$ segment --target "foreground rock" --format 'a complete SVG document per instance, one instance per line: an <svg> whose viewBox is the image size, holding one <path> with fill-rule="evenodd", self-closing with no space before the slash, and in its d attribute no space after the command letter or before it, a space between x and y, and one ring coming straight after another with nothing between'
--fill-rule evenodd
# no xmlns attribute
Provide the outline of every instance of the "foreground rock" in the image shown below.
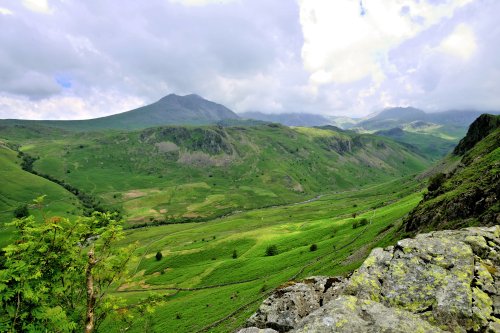
<svg viewBox="0 0 500 333"><path fill-rule="evenodd" d="M257 312L248 320L248 326L273 329L282 332L409 332L414 330L418 332L500 332L500 226L488 228L471 228L455 231L442 231L419 235L415 238L401 240L395 246L384 249L375 248L359 269L347 280L336 278L312 278L296 284L279 289L263 303Z"/></svg>
<svg viewBox="0 0 500 333"><path fill-rule="evenodd" d="M301 282L283 286L279 288L267 299L263 303L259 309L248 321L249 326L253 326L263 328L272 328L281 332L285 332L290 330L297 326L298 322L309 314L340 294L343 288L344 278L312 277Z"/></svg>

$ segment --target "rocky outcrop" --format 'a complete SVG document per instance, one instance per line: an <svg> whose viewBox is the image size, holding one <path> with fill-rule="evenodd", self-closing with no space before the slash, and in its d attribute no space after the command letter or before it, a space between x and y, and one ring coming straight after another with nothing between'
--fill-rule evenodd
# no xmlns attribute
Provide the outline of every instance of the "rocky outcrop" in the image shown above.
<svg viewBox="0 0 500 333"><path fill-rule="evenodd" d="M359 269L349 279L333 278L313 278L278 290L266 300L248 322L248 326L273 329L279 332L390 332L500 332L500 226L471 228L454 231L440 231L419 235L412 239L401 240L394 246L374 249Z"/></svg>
<svg viewBox="0 0 500 333"><path fill-rule="evenodd" d="M423 200L409 213L404 223L405 230L412 233L433 230L461 228L467 226L488 226L500 224L500 150L500 116L483 115L472 124L467 135L457 147L454 154L464 154L455 169L447 174L437 175L431 179L429 189Z"/></svg>
<svg viewBox="0 0 500 333"><path fill-rule="evenodd" d="M454 149L453 154L458 155L462 155L471 149L480 141L491 133L496 129L500 127L500 116L498 116L487 114L482 114L471 124L468 130L467 134L459 143Z"/></svg>
<svg viewBox="0 0 500 333"><path fill-rule="evenodd" d="M275 291L269 298L265 300L259 309L248 321L248 325L263 328L272 328L281 332L286 332L297 326L301 319L305 317L309 314L340 294L343 289L344 279L335 277L312 277L300 282L282 286Z"/></svg>

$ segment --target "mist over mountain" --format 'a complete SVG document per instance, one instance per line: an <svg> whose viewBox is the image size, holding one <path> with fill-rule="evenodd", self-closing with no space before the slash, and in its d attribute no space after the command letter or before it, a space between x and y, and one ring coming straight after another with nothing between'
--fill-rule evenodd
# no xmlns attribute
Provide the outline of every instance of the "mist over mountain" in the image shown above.
<svg viewBox="0 0 500 333"><path fill-rule="evenodd" d="M486 111L488 112L471 110L452 110L432 113L428 113L420 109L412 107L395 107L393 108L387 108L373 116L359 122L354 126L370 130L375 130L390 129L396 127L403 126L409 123L418 121L442 125L461 127L466 128L477 118L484 113L498 114L500 111Z"/></svg>

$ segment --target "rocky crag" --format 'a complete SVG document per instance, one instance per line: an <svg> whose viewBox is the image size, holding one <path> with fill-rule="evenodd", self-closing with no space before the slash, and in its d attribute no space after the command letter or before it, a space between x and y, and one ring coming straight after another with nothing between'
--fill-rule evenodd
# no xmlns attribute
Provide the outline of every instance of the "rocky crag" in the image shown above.
<svg viewBox="0 0 500 333"><path fill-rule="evenodd" d="M418 235L414 238L400 240L395 246L374 249L359 269L347 278L315 277L277 289L247 322L248 327L239 333L278 332L468 332L500 332L500 226L488 227L474 227L452 231L439 231Z"/></svg>
<svg viewBox="0 0 500 333"><path fill-rule="evenodd" d="M500 116L496 116L484 114L471 125L467 134L460 142L454 150L454 155L461 158L459 164L454 170L446 174L440 173L431 178L428 191L421 202L408 216L404 224L405 230L411 233L434 230L453 229L469 226L488 226L500 224Z"/></svg>

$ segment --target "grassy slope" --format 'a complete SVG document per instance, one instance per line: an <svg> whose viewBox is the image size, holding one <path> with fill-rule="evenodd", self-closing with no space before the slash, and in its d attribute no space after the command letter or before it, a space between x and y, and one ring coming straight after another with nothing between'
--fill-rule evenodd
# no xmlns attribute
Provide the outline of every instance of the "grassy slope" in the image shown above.
<svg viewBox="0 0 500 333"><path fill-rule="evenodd" d="M485 225L497 223L500 215L500 206L497 199L499 194L500 184L500 127L480 141L469 151L464 155L456 168L449 173L442 184L434 191L427 194L426 199L421 202L409 216L406 227L409 231L422 230L430 230L456 228L480 224Z"/></svg>
<svg viewBox="0 0 500 333"><path fill-rule="evenodd" d="M335 191L386 181L423 170L429 163L424 158L391 140L370 135L355 135L317 129L264 126L218 128L214 127L194 128L167 127L134 132L80 133L52 132L45 138L43 131L34 136L18 130L13 139L11 131L0 136L22 144L22 150L40 158L35 164L35 170L51 175L98 197L108 204L123 209L130 224L147 222L153 219L176 218L209 218L234 211L309 199L320 193ZM352 151L341 151L347 143ZM23 131L31 133L30 127Z"/></svg>
<svg viewBox="0 0 500 333"><path fill-rule="evenodd" d="M0 177L1 181L0 202L0 246L4 245L8 242L9 236L9 232L4 223L12 220L14 209L23 203L31 203L33 199L41 195L46 195L46 206L44 209L47 214L51 214L69 216L80 214L80 206L77 199L70 193L58 185L44 179L22 170L19 164L20 160L17 156L16 152L8 148L0 143Z"/></svg>
<svg viewBox="0 0 500 333"><path fill-rule="evenodd" d="M403 131L398 135L390 135L390 132L382 132L377 134L389 137L396 141L416 147L420 153L431 160L436 161L442 158L451 152L458 142L459 138L455 139L446 139L434 134L427 133Z"/></svg>
<svg viewBox="0 0 500 333"><path fill-rule="evenodd" d="M130 267L132 276L130 283L115 294L126 298L130 306L152 296L163 296L165 302L156 308L153 316L137 316L130 331L139 332L149 327L156 331L195 332L230 314L241 306L249 304L244 310L210 330L214 332L228 332L243 324L249 313L256 309L267 292L291 279L298 279L313 275L335 275L344 274L359 266L372 247L389 245L398 237L394 232L398 227L400 219L417 204L421 197L413 180L405 179L361 189L326 195L315 201L296 205L254 210L201 224L190 223L148 228L129 231L124 244L138 242L139 246L135 254L136 259ZM365 217L372 222L365 227L352 229L352 213L358 213L357 219ZM164 288L198 288L222 284L231 284L202 290L176 292ZM266 246L276 244L280 253L272 258L264 255ZM111 331L118 330L118 323L107 323L104 328ZM162 251L164 258L158 262L153 255L158 251ZM314 242L319 250L310 253L309 248ZM238 259L231 258L233 250L237 250Z"/></svg>

